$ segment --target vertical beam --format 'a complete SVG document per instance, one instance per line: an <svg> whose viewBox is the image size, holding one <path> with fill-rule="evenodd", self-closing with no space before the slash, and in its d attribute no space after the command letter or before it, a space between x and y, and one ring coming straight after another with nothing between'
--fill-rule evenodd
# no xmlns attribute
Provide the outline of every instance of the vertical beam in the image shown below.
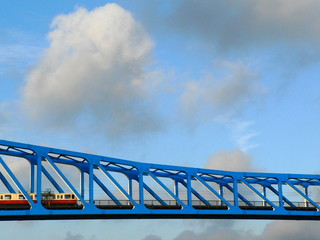
<svg viewBox="0 0 320 240"><path fill-rule="evenodd" d="M37 157L37 172L36 177L37 181L36 179L37 191L36 190L37 194L37 201L38 199L37 204L38 206L41 205L41 201L42 187L42 169L43 171L42 165L42 161L43 157L37 153L38 154Z"/></svg>
<svg viewBox="0 0 320 240"><path fill-rule="evenodd" d="M281 180L279 179L278 185L278 189L279 195L278 193L279 201L279 207L283 208L284 206L283 197L283 193L282 184L283 184Z"/></svg>
<svg viewBox="0 0 320 240"><path fill-rule="evenodd" d="M30 177L31 178L30 181L31 181L30 192L33 193L35 192L35 163L34 165L31 161L30 164L30 170L31 168Z"/></svg>
<svg viewBox="0 0 320 240"><path fill-rule="evenodd" d="M85 195L85 188L84 184L85 186L84 179L84 172L81 168L80 173L80 196L81 194L82 198L85 198L84 193Z"/></svg>
<svg viewBox="0 0 320 240"><path fill-rule="evenodd" d="M305 195L308 197L309 197L308 194L309 196L308 191L308 186L304 186L305 191ZM309 200L308 202L306 198L304 199L305 201L305 207L309 207Z"/></svg>
<svg viewBox="0 0 320 240"><path fill-rule="evenodd" d="M241 196L238 191L238 181L235 177L234 179L233 184L233 191L232 188L228 185L230 184L226 184L226 187L233 192L234 196L234 205L237 207L239 207L239 195Z"/></svg>
<svg viewBox="0 0 320 240"><path fill-rule="evenodd" d="M187 196L188 206L191 206L192 208L192 194L191 179L191 175L189 174L187 174L187 184L186 182L187 186Z"/></svg>
<svg viewBox="0 0 320 240"><path fill-rule="evenodd" d="M94 189L93 174L94 176L93 171L93 165L90 161L89 163L89 202L90 204L94 204Z"/></svg>
<svg viewBox="0 0 320 240"><path fill-rule="evenodd" d="M128 176L128 191L129 195L133 198L133 185L132 178L129 178Z"/></svg>
<svg viewBox="0 0 320 240"><path fill-rule="evenodd" d="M266 191L266 187L262 185L261 187L262 187L263 196L266 198L267 197L266 194L267 196ZM266 206L266 202L267 201L263 200L263 206Z"/></svg>
<svg viewBox="0 0 320 240"><path fill-rule="evenodd" d="M220 182L219 187L219 194L223 199L224 197L224 195L223 186ZM222 207L223 203L222 199L220 199L220 200L220 204Z"/></svg>
<svg viewBox="0 0 320 240"><path fill-rule="evenodd" d="M175 195L179 198L179 182L176 180L174 180L175 185L174 186L174 191Z"/></svg>
<svg viewBox="0 0 320 240"><path fill-rule="evenodd" d="M143 170L141 169L139 169L139 179L138 177L139 183L139 203L142 205L144 205L144 187L143 174Z"/></svg>

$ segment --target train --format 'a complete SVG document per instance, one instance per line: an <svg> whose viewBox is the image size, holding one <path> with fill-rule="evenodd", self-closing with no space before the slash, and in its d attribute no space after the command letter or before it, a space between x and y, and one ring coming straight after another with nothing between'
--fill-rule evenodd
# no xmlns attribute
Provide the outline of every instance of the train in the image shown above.
<svg viewBox="0 0 320 240"><path fill-rule="evenodd" d="M41 193L41 204L46 208L54 209L75 208L81 208L78 204L78 200L77 196L73 193L60 193L46 192ZM31 205L22 193L0 193L0 210L7 209L30 209ZM30 198L36 203L38 200L37 193L29 193Z"/></svg>

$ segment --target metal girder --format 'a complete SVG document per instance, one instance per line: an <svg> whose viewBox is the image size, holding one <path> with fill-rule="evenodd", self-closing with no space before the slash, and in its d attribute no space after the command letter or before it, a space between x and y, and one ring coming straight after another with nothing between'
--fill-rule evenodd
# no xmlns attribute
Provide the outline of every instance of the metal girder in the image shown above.
<svg viewBox="0 0 320 240"><path fill-rule="evenodd" d="M65 150L51 148L3 140L0 140L0 193L14 194L21 193L31 206L24 209L14 206L4 205L0 198L0 220L72 219L107 219L140 218L176 218L257 219L320 219L320 197L318 193L320 189L320 175L267 173L234 172L144 163ZM79 201L74 205L49 207L44 205L40 200L36 201L32 200L30 193L41 196L47 188L53 188L58 193L73 193ZM26 171L29 177L21 176L21 172L15 170L15 165L25 161L29 163L30 169Z"/></svg>

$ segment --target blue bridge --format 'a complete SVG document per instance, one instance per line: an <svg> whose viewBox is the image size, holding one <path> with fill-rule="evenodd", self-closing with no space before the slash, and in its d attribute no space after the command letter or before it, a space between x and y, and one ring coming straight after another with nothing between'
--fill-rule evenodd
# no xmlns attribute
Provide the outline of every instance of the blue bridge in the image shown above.
<svg viewBox="0 0 320 240"><path fill-rule="evenodd" d="M225 219L276 219L315 220L320 219L320 175L238 172L223 171L137 162L90 154L45 147L15 142L0 140L0 220L76 219L99 219L174 218Z"/></svg>

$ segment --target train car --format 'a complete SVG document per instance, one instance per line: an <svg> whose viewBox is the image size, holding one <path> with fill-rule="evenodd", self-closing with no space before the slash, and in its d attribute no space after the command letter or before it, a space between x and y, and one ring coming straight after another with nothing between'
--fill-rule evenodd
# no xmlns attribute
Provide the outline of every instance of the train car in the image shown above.
<svg viewBox="0 0 320 240"><path fill-rule="evenodd" d="M78 201L78 200L75 194L71 193L60 193L44 192L46 193L42 193L42 197L41 201L43 206L48 207L57 207L57 208L61 207L76 206Z"/></svg>
<svg viewBox="0 0 320 240"><path fill-rule="evenodd" d="M52 209L52 208L56 209L63 208L71 208L77 206L78 199L74 193L61 193L45 192L41 194L41 202L44 207ZM31 206L28 201L22 193L0 193L0 209L30 209ZM30 197L34 202L38 201L36 193L29 193Z"/></svg>

